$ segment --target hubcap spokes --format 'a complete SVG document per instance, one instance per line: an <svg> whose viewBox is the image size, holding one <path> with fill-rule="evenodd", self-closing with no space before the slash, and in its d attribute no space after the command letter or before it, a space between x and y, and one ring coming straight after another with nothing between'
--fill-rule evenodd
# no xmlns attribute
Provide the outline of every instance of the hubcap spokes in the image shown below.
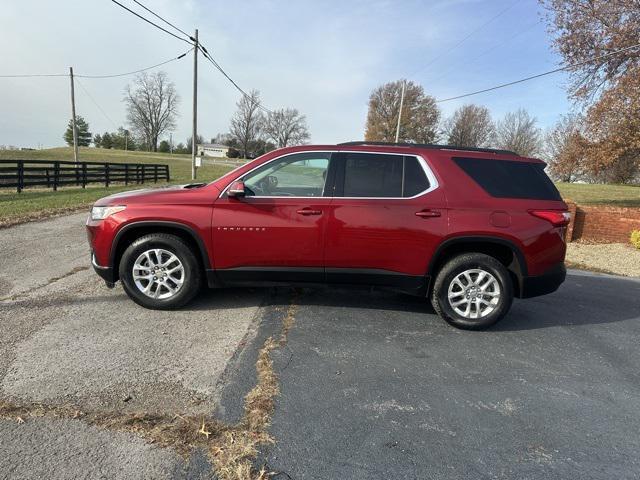
<svg viewBox="0 0 640 480"><path fill-rule="evenodd" d="M132 272L133 279L136 286L142 293L149 297L156 299L166 299L172 297L181 289L184 282L184 267L176 255L169 251L162 249L151 249L142 253L136 260L133 267Z"/></svg>
<svg viewBox="0 0 640 480"><path fill-rule="evenodd" d="M500 298L500 286L496 278L490 273L481 269L469 269L457 275L451 282L448 289L448 300L450 305L456 313L466 318L475 319L486 317L497 308Z"/></svg>

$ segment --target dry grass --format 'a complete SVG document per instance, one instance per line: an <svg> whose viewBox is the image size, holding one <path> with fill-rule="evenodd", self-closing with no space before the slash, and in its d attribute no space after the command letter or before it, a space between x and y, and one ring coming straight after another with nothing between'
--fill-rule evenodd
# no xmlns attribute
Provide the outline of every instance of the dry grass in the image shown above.
<svg viewBox="0 0 640 480"><path fill-rule="evenodd" d="M278 343L271 336L266 340L259 354L256 366L258 381L256 385L245 397L243 418L235 428L224 433L216 443L209 449L218 475L221 480L230 480L261 479L270 474L263 469L258 472L253 471L253 460L257 454L259 446L275 442L268 432L275 405L275 399L279 392L279 382L273 368L272 351L286 344L289 332L294 324L297 310L294 297L286 312L282 322L282 327Z"/></svg>
<svg viewBox="0 0 640 480"><path fill-rule="evenodd" d="M241 480L264 477L265 472L253 472L253 461L258 451L258 446L274 442L268 432L272 414L274 409L275 399L279 392L278 380L273 368L273 364L270 354L278 345L270 336L265 342L260 352L256 366L258 377L258 384L245 396L244 413L243 418L236 427L227 431L217 439L209 449L216 472L221 480Z"/></svg>
<svg viewBox="0 0 640 480"><path fill-rule="evenodd" d="M0 418L12 420L21 423L37 418L79 419L97 427L113 431L133 433L158 446L173 449L183 456L187 456L197 448L206 448L212 460L216 475L221 480L262 480L273 475L264 469L254 470L254 461L260 446L275 442L268 431L275 406L275 399L279 392L278 378L273 369L272 351L286 344L288 333L294 323L297 307L292 301L283 319L279 341L270 336L264 343L259 353L256 365L257 375L257 385L245 396L243 417L237 425L227 425L210 416L172 415L145 412L133 413L94 411L84 411L72 405L53 406L39 403L18 403L0 399Z"/></svg>
<svg viewBox="0 0 640 480"><path fill-rule="evenodd" d="M0 418L15 420L19 423L23 423L31 419L40 418L78 419L97 427L115 431L133 433L145 438L148 442L163 447L169 447L174 449L183 456L189 455L193 448L207 446L208 441L207 437L199 432L203 421L207 422L207 428L212 434L220 436L227 427L221 423L209 418L204 420L200 417L192 416L157 414L145 412L131 413L96 411L84 411L79 408L67 405L59 406L53 406L42 404L22 404L6 401L0 401Z"/></svg>

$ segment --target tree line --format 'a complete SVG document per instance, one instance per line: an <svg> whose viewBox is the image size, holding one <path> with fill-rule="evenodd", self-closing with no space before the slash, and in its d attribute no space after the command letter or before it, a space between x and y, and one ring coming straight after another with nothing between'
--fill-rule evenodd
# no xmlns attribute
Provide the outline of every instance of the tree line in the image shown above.
<svg viewBox="0 0 640 480"><path fill-rule="evenodd" d="M459 147L493 147L510 150L525 156L540 156L548 162L550 174L557 180L567 182L581 181L603 183L640 183L640 48L628 49L640 43L640 11L637 0L539 0L545 9L554 49L562 56L569 69L571 80L567 93L573 102L572 111L562 116L555 125L545 131L540 129L535 118L521 108L495 121L486 107L474 104L463 105L445 120L433 97L425 93L422 86L406 81L404 103L400 120L400 141L426 143L442 142ZM370 94L365 140L395 141L403 80L380 85Z"/></svg>
<svg viewBox="0 0 640 480"><path fill-rule="evenodd" d="M522 108L506 114L501 120L494 121L487 107L473 104L466 104L459 108L449 118L444 118L433 96L425 94L423 87L411 81L400 80L379 86L371 93L364 140L372 141L395 142L401 98L401 92L404 84L405 94L400 121L399 142L418 143L443 143L454 146L465 147L493 147L513 151L524 156L535 156L540 154L542 150L543 136L535 118Z"/></svg>
<svg viewBox="0 0 640 480"><path fill-rule="evenodd" d="M151 74L145 72L135 77L132 83L126 86L123 101L126 105L128 129L120 126L116 131L92 135L87 121L80 116L75 117L78 146L88 146L92 143L99 148L180 153L191 153L192 149L191 137L184 143L173 145L164 137L176 129L180 99L173 82L169 80L165 71ZM274 110L267 110L261 105L259 91L253 90L237 101L237 110L231 119L228 133L219 133L210 142L230 146L228 156L252 158L277 148L308 143L310 135L305 116L294 108L285 108ZM67 145L73 145L73 129L71 119L63 136ZM196 144L204 144L204 138L198 135Z"/></svg>

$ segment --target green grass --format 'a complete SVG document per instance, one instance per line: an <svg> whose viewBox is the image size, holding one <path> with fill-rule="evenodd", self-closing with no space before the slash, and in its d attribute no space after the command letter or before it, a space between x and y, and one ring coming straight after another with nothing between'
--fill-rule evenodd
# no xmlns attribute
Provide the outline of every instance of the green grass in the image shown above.
<svg viewBox="0 0 640 480"><path fill-rule="evenodd" d="M565 200L570 200L580 205L585 205L604 204L623 207L640 207L640 186L617 185L591 184L557 183L556 185Z"/></svg>
<svg viewBox="0 0 640 480"><path fill-rule="evenodd" d="M90 184L85 189L74 187L61 188L56 192L50 189L28 189L19 194L13 190L0 190L0 225L5 225L64 212L90 205L99 198L122 191L166 185L166 181L157 184L127 185L116 184L108 188ZM81 160L99 162L130 163L158 163L170 165L171 184L191 183L191 159L189 155L174 155L158 153L99 149L93 148L81 148L79 154ZM0 151L0 159L63 160L73 160L72 148L55 148L51 149L30 151ZM199 167L197 181L209 182L228 172L232 167L220 165L207 165Z"/></svg>

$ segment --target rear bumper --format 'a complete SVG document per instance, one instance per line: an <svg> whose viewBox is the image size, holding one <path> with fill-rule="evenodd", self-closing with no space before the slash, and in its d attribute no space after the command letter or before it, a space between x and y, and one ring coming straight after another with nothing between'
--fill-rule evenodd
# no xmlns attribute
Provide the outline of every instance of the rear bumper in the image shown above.
<svg viewBox="0 0 640 480"><path fill-rule="evenodd" d="M548 270L544 274L537 276L523 277L520 293L520 298L529 298L543 295L551 293L557 290L561 284L565 281L566 275L566 268L564 263L560 263Z"/></svg>
<svg viewBox="0 0 640 480"><path fill-rule="evenodd" d="M91 257L91 261L94 271L106 282L110 284L114 284L117 279L115 279L114 271L112 267L104 267L97 264L94 253L92 251Z"/></svg>

